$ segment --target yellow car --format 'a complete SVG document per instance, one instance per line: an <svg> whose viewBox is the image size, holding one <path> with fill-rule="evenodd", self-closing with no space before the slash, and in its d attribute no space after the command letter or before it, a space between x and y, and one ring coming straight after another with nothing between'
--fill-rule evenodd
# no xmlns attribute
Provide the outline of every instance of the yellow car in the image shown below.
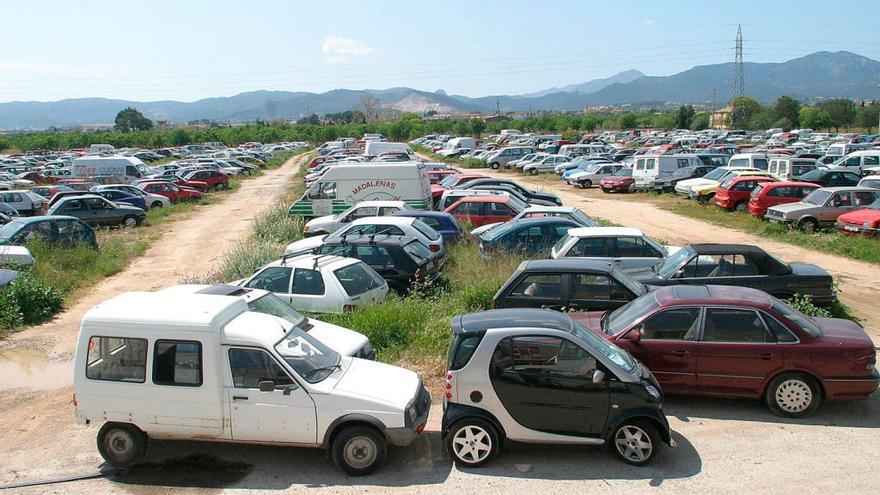
<svg viewBox="0 0 880 495"><path fill-rule="evenodd" d="M730 177L741 176L756 176L761 177L765 176L770 177L777 178L774 174L758 169L731 169L725 174L714 180L707 179L702 183L691 186L689 193L689 198L702 202L708 202L713 198L717 189L721 182Z"/></svg>

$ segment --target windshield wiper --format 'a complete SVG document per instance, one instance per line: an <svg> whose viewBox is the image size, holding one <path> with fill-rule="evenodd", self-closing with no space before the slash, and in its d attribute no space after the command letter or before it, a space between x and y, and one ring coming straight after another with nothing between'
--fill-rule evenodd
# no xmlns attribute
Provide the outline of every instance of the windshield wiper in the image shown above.
<svg viewBox="0 0 880 495"><path fill-rule="evenodd" d="M342 365L336 364L333 365L316 368L307 373L305 377L308 380L312 378L316 373L320 371L333 370L340 369Z"/></svg>

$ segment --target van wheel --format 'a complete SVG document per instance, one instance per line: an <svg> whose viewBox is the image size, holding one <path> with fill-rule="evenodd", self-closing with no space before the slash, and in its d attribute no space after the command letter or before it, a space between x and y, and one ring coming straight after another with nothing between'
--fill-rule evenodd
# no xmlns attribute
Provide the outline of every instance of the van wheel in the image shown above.
<svg viewBox="0 0 880 495"><path fill-rule="evenodd" d="M610 446L621 460L629 464L639 466L644 465L651 461L661 444L659 435L655 427L647 421L635 419L624 423L616 428L612 436Z"/></svg>
<svg viewBox="0 0 880 495"><path fill-rule="evenodd" d="M116 467L128 467L137 462L144 454L147 444L147 435L135 426L129 424L108 422L103 425L97 436L97 446L100 454L109 465Z"/></svg>
<svg viewBox="0 0 880 495"><path fill-rule="evenodd" d="M139 223L138 219L136 217L132 216L126 216L123 220L123 224L127 227L132 228L136 227Z"/></svg>
<svg viewBox="0 0 880 495"><path fill-rule="evenodd" d="M821 391L816 381L808 375L797 373L784 373L774 378L768 386L765 392L765 400L772 412L780 416L796 418L804 417L812 413L819 405L821 401Z"/></svg>
<svg viewBox="0 0 880 495"><path fill-rule="evenodd" d="M344 429L335 436L332 445L332 457L337 467L349 474L356 476L365 475L375 471L380 466L386 455L387 451L386 440L373 428L362 426L352 426Z"/></svg>
<svg viewBox="0 0 880 495"><path fill-rule="evenodd" d="M150 206L152 208L160 208L163 206L162 202L158 201L154 201Z"/></svg>
<svg viewBox="0 0 880 495"><path fill-rule="evenodd" d="M494 426L484 419L474 417L460 420L452 425L446 438L446 450L459 467L479 467L488 463L497 455L500 446L498 433Z"/></svg>
<svg viewBox="0 0 880 495"><path fill-rule="evenodd" d="M800 230L807 232L816 232L818 229L818 222L815 220L810 218L806 218L799 221L797 225Z"/></svg>

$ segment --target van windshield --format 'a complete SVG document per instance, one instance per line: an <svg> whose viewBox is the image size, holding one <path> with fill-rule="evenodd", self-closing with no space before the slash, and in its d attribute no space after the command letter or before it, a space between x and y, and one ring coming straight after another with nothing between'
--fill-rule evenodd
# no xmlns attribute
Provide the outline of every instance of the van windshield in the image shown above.
<svg viewBox="0 0 880 495"><path fill-rule="evenodd" d="M271 293L267 294L255 300L248 303L249 310L270 315L284 319L294 326L298 326L306 319L303 315L299 313L292 307L277 296Z"/></svg>
<svg viewBox="0 0 880 495"><path fill-rule="evenodd" d="M337 353L313 337L294 325L281 341L276 344L275 349L282 358L295 370L298 375L310 383L317 383L324 380L338 368L342 357Z"/></svg>

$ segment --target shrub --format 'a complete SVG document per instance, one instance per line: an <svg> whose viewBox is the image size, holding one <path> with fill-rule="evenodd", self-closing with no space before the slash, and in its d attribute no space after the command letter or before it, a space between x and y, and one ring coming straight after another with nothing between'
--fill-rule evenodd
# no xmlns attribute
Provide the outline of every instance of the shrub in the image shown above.
<svg viewBox="0 0 880 495"><path fill-rule="evenodd" d="M798 294L794 294L787 302L795 309L806 315L816 317L831 317L832 315L828 310L816 306L808 296Z"/></svg>
<svg viewBox="0 0 880 495"><path fill-rule="evenodd" d="M29 272L25 272L11 282L4 292L5 305L13 311L17 310L20 315L21 324L32 324L41 322L48 318L61 309L62 297L60 292Z"/></svg>
<svg viewBox="0 0 880 495"><path fill-rule="evenodd" d="M8 331L16 329L24 323L23 316L17 303L7 289L0 290L0 337Z"/></svg>

